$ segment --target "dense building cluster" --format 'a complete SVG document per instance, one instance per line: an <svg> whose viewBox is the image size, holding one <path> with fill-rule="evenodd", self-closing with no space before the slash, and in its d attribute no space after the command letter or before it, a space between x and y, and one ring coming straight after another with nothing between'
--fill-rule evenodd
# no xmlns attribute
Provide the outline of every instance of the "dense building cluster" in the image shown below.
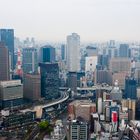
<svg viewBox="0 0 140 140"><path fill-rule="evenodd" d="M115 138L125 137L139 139L139 133L140 105L140 55L140 44L136 43L129 43L119 42L112 40L108 42L100 43L80 43L80 35L73 33L66 37L66 43L43 43L38 42L33 38L27 38L23 41L15 37L13 29L0 29L0 104L1 114L0 127L10 127L23 126L23 124L29 124L30 120L34 122L38 119L46 119L50 121L53 121L57 115L62 113L62 110L68 109L68 116L65 118L69 121L65 125L67 128L69 140L85 140L97 138L100 139L104 139L102 137L115 139ZM3 111L9 111L9 115L4 115ZM55 131L59 130L60 126L56 126ZM137 125L135 124L135 120L138 120Z"/></svg>

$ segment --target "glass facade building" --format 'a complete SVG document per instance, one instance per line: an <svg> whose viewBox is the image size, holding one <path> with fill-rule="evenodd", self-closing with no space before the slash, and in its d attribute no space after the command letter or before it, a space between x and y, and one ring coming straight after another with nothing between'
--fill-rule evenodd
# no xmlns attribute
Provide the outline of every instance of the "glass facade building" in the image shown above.
<svg viewBox="0 0 140 140"><path fill-rule="evenodd" d="M23 51L23 58L22 62L23 66L23 72L26 73L31 73L29 72L33 73L37 73L38 72L38 68L37 53L37 49L35 48L24 48Z"/></svg>
<svg viewBox="0 0 140 140"><path fill-rule="evenodd" d="M0 41L4 42L9 51L11 59L11 69L13 70L15 66L14 61L14 30L12 29L0 29Z"/></svg>
<svg viewBox="0 0 140 140"><path fill-rule="evenodd" d="M48 100L50 100L55 99L59 97L59 70L58 63L39 63L40 68L41 80L41 96Z"/></svg>
<svg viewBox="0 0 140 140"><path fill-rule="evenodd" d="M135 99L137 98L137 84L136 80L132 77L126 77L125 80L125 98L128 99L126 98Z"/></svg>
<svg viewBox="0 0 140 140"><path fill-rule="evenodd" d="M42 47L41 46L40 53L40 60L39 61L43 63L44 62L55 62L55 48L51 47L53 46L47 45Z"/></svg>

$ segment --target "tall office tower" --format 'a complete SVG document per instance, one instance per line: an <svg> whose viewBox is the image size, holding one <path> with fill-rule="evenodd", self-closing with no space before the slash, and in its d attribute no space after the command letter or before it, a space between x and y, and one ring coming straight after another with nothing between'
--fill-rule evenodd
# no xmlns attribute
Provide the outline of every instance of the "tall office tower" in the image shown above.
<svg viewBox="0 0 140 140"><path fill-rule="evenodd" d="M88 55L89 57L92 56L97 56L98 55L98 51L96 47L88 46L86 48L87 57Z"/></svg>
<svg viewBox="0 0 140 140"><path fill-rule="evenodd" d="M22 61L23 67L23 72L26 73L31 73L29 72L33 73L37 73L38 72L38 68L37 53L37 49L35 48L24 48L23 51L23 57Z"/></svg>
<svg viewBox="0 0 140 140"><path fill-rule="evenodd" d="M110 71L114 73L115 72L122 72L126 71L130 73L131 71L131 60L128 58L112 58L111 60L110 58L109 67Z"/></svg>
<svg viewBox="0 0 140 140"><path fill-rule="evenodd" d="M5 108L15 106L21 105L23 102L23 85L22 85L20 80L12 80L10 81L1 81L0 84L0 101L3 103L1 104L2 106L0 107Z"/></svg>
<svg viewBox="0 0 140 140"><path fill-rule="evenodd" d="M59 70L58 63L39 63L41 76L41 96L47 99L48 100L54 99L58 98L60 94L59 93Z"/></svg>
<svg viewBox="0 0 140 140"><path fill-rule="evenodd" d="M15 66L14 61L14 30L12 29L0 29L0 41L4 42L9 51L11 58L11 62L10 65L11 63L10 67L13 71Z"/></svg>
<svg viewBox="0 0 140 140"><path fill-rule="evenodd" d="M116 47L112 47L108 49L108 54L109 58L113 58L116 57L114 58L118 57L118 49Z"/></svg>
<svg viewBox="0 0 140 140"><path fill-rule="evenodd" d="M68 75L67 83L69 88L71 88L72 91L76 92L77 90L77 72L69 72Z"/></svg>
<svg viewBox="0 0 140 140"><path fill-rule="evenodd" d="M46 62L55 62L55 54L56 56L55 52L55 48L51 47L53 46L47 45L45 46L44 46L40 48L39 57L39 62L43 63Z"/></svg>
<svg viewBox="0 0 140 140"><path fill-rule="evenodd" d="M62 45L61 46L61 59L64 60L65 60L66 56L65 57L66 53L66 48L64 44Z"/></svg>
<svg viewBox="0 0 140 140"><path fill-rule="evenodd" d="M102 69L107 68L108 68L109 62L109 56L107 55L102 54L104 55L98 55L98 65L101 66Z"/></svg>
<svg viewBox="0 0 140 140"><path fill-rule="evenodd" d="M129 45L127 44L120 44L119 51L119 56L122 57L128 57L129 55Z"/></svg>
<svg viewBox="0 0 140 140"><path fill-rule="evenodd" d="M74 33L72 33L72 35L67 36L67 59L68 71L75 72L80 71L80 49L79 51L80 47L80 36L78 34Z"/></svg>
<svg viewBox="0 0 140 140"><path fill-rule="evenodd" d="M137 84L136 80L132 77L128 77L128 75L125 80L125 98L128 99L126 98L135 99L137 98Z"/></svg>
<svg viewBox="0 0 140 140"><path fill-rule="evenodd" d="M80 117L77 118L77 119L70 122L69 125L69 140L88 140L89 138L89 125L85 120Z"/></svg>
<svg viewBox="0 0 140 140"><path fill-rule="evenodd" d="M24 74L23 87L23 91L24 95L23 93L24 98L32 101L36 101L40 99L41 95L41 88L40 79L40 75L38 74Z"/></svg>
<svg viewBox="0 0 140 140"><path fill-rule="evenodd" d="M9 61L9 53L8 48L6 48L5 44L2 42L0 42L0 81L7 80L11 79L10 78Z"/></svg>
<svg viewBox="0 0 140 140"><path fill-rule="evenodd" d="M136 69L134 76L137 81L137 85L140 86L140 69Z"/></svg>

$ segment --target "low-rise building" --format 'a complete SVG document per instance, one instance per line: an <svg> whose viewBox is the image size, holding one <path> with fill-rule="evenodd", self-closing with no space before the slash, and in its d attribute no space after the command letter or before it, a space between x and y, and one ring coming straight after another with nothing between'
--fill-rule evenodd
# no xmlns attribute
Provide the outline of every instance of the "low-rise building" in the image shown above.
<svg viewBox="0 0 140 140"><path fill-rule="evenodd" d="M23 102L23 85L22 85L20 80L12 80L10 81L1 81L0 84L0 94L1 108L6 108L10 107L17 106L21 105Z"/></svg>
<svg viewBox="0 0 140 140"><path fill-rule="evenodd" d="M87 121L90 121L90 115L91 113L95 113L96 111L96 104L88 100L76 100L69 104L68 108L68 112L70 119L73 119L71 120L75 119L80 116L81 117Z"/></svg>

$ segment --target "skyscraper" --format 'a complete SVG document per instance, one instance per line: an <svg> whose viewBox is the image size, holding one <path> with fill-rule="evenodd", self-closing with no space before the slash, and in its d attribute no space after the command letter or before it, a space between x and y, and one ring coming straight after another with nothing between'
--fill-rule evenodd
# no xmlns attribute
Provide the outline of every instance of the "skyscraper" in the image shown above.
<svg viewBox="0 0 140 140"><path fill-rule="evenodd" d="M9 63L9 53L8 48L6 48L5 44L2 42L0 42L0 81L7 80L11 79L10 78Z"/></svg>
<svg viewBox="0 0 140 140"><path fill-rule="evenodd" d="M120 44L119 52L119 56L122 57L128 57L129 55L129 45L127 44Z"/></svg>
<svg viewBox="0 0 140 140"><path fill-rule="evenodd" d="M9 51L11 59L11 63L10 67L13 71L14 69L14 65L15 67L14 60L14 30L12 29L0 29L0 41L4 42Z"/></svg>
<svg viewBox="0 0 140 140"><path fill-rule="evenodd" d="M77 90L77 72L69 72L67 76L68 78L67 82L69 89L70 87L72 91L76 92Z"/></svg>
<svg viewBox="0 0 140 140"><path fill-rule="evenodd" d="M78 34L74 33L71 34L73 35L68 35L67 38L67 61L68 71L75 72L79 71L80 69L80 50L79 52L80 46L80 36Z"/></svg>
<svg viewBox="0 0 140 140"><path fill-rule="evenodd" d="M41 76L41 96L47 99L48 100L55 99L59 97L59 70L58 63L39 63Z"/></svg>
<svg viewBox="0 0 140 140"><path fill-rule="evenodd" d="M40 60L39 61L43 63L44 62L55 62L55 48L51 47L53 46L47 45L42 47L41 46L40 52L39 56L40 54L39 58L40 56Z"/></svg>
<svg viewBox="0 0 140 140"><path fill-rule="evenodd" d="M137 84L135 79L133 77L129 77L127 76L125 80L125 98L128 99L126 98L135 99L137 98L137 91L136 88L137 90L137 85L135 84Z"/></svg>
<svg viewBox="0 0 140 140"><path fill-rule="evenodd" d="M98 65L102 67L102 69L107 68L108 68L109 60L109 56L107 55L102 54L104 55L98 55Z"/></svg>
<svg viewBox="0 0 140 140"><path fill-rule="evenodd" d="M65 49L66 51L65 46L64 44L62 45L61 46L61 59L64 60L65 60L66 56L65 55Z"/></svg>
<svg viewBox="0 0 140 140"><path fill-rule="evenodd" d="M29 73L29 72L33 73L37 73L38 69L37 53L37 49L35 48L24 48L23 51L23 61L22 59L23 67L23 72L25 73Z"/></svg>

